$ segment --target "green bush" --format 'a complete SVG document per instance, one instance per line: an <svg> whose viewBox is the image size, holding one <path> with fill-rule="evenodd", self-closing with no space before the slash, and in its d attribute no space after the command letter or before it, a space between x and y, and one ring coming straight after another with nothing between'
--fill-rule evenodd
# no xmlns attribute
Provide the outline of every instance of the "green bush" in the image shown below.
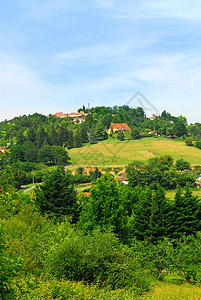
<svg viewBox="0 0 201 300"><path fill-rule="evenodd" d="M193 138L191 137L189 137L185 139L185 142L187 146L193 146Z"/></svg>
<svg viewBox="0 0 201 300"><path fill-rule="evenodd" d="M186 169L190 169L190 163L181 158L182 159L178 159L176 162L176 168L177 170L181 170L182 171Z"/></svg>
<svg viewBox="0 0 201 300"><path fill-rule="evenodd" d="M148 283L139 265L134 256L127 248L123 248L114 234L107 232L102 233L98 230L87 236L79 234L73 236L62 243L52 251L48 257L47 266L48 267L47 272L50 271L59 279L67 279L79 281L83 280L88 283L94 283L98 284L102 287L111 287L112 289L125 288L130 288L140 293L148 289Z"/></svg>
<svg viewBox="0 0 201 300"><path fill-rule="evenodd" d="M139 299L136 294L136 292L122 289L119 289L115 291L104 288L100 289L97 285L91 284L90 285L79 282L75 282L60 280L60 281L56 279L49 276L37 278L29 276L30 277L21 278L17 285L15 285L16 300L40 300L44 299L65 300L102 300L132 300Z"/></svg>
<svg viewBox="0 0 201 300"><path fill-rule="evenodd" d="M201 149L201 141L197 141L196 143L196 147L200 149Z"/></svg>

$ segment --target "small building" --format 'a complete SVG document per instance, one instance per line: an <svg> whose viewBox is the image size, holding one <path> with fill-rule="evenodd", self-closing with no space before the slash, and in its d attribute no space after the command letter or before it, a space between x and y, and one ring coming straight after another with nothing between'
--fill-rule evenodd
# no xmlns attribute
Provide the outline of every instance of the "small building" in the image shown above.
<svg viewBox="0 0 201 300"><path fill-rule="evenodd" d="M198 181L201 181L201 176L200 174L196 180Z"/></svg>
<svg viewBox="0 0 201 300"><path fill-rule="evenodd" d="M5 153L6 152L6 148L8 147L4 146L1 146L0 148L0 152Z"/></svg>
<svg viewBox="0 0 201 300"><path fill-rule="evenodd" d="M113 130L113 132L117 132L121 131L126 132L131 132L131 130L127 124L125 123L112 123L110 126L109 131L109 135Z"/></svg>
<svg viewBox="0 0 201 300"><path fill-rule="evenodd" d="M68 117L74 117L76 115L74 114L76 113L72 112L68 114Z"/></svg>
<svg viewBox="0 0 201 300"><path fill-rule="evenodd" d="M201 187L201 182L197 182L196 180L195 185L198 189L199 188Z"/></svg>
<svg viewBox="0 0 201 300"><path fill-rule="evenodd" d="M74 123L81 123L85 121L85 117L75 117L73 120Z"/></svg>
<svg viewBox="0 0 201 300"><path fill-rule="evenodd" d="M165 137L168 139L175 139L176 137L176 135L170 135Z"/></svg>
<svg viewBox="0 0 201 300"><path fill-rule="evenodd" d="M66 118L67 116L67 114L60 112L56 112L58 113L52 114L47 115L48 119L50 115L55 116L58 118Z"/></svg>
<svg viewBox="0 0 201 300"><path fill-rule="evenodd" d="M151 131L147 133L150 135L157 135L157 131Z"/></svg>
<svg viewBox="0 0 201 300"><path fill-rule="evenodd" d="M151 118L150 116L150 120L159 119L159 116L157 116L154 114L153 113Z"/></svg>
<svg viewBox="0 0 201 300"><path fill-rule="evenodd" d="M114 179L119 182L121 183L128 184L128 182L127 175L124 171L121 176L122 177L115 177Z"/></svg>

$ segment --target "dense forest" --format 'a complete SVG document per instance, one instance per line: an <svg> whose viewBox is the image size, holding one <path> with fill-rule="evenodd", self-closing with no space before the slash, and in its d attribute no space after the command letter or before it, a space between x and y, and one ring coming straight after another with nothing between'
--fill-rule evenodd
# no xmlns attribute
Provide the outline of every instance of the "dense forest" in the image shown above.
<svg viewBox="0 0 201 300"><path fill-rule="evenodd" d="M84 144L97 142L108 138L107 130L111 123L127 123L132 130L130 135L123 138L139 139L147 136L149 131L156 131L159 136L174 135L185 140L187 145L192 147L198 145L201 138L201 124L188 125L184 117L174 117L164 111L161 116L153 120L147 119L142 108L132 109L124 105L123 107L94 107L81 124L75 123L69 118L60 119L54 116L47 117L39 114L19 117L1 123L1 146L9 146L0 156L0 296L3 300L16 299L145 299L152 287L153 282L162 281L169 275L175 276L182 283L187 282L193 285L201 285L201 234L201 203L199 198L193 195L192 190L196 177L201 173L201 166L191 168L189 163L180 158L176 162L169 154L151 158L146 162L134 161L126 167L128 184L118 183L111 173L102 174L97 168L88 175L84 174L82 168L78 168L74 176L65 166L70 163L68 148L80 147ZM33 171L39 183L30 195L19 190L20 186L32 181ZM94 182L88 195L76 192L75 183ZM173 201L166 196L166 190L177 190Z"/></svg>

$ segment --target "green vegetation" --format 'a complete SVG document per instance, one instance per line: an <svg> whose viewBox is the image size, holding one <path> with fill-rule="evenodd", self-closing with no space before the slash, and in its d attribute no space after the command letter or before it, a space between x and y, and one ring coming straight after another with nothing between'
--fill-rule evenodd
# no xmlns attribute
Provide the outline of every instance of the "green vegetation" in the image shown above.
<svg viewBox="0 0 201 300"><path fill-rule="evenodd" d="M195 145L199 146L200 134L200 124L187 126L186 119L181 116L177 118L164 111L160 117L152 121L146 118L142 109L133 109L126 106L110 108L102 107L92 109L92 113L87 116L84 124L73 123L69 118L62 120L51 116L47 118L41 115L25 116L12 120L13 126L3 122L4 129L1 133L1 144L5 145L10 140L10 149L0 155L0 296L1 300L82 299L183 299L200 299L201 289L201 209L200 192L194 188L195 179L201 174L200 157L200 149L184 143L183 138L191 137L197 141ZM108 139L106 131L111 122L127 122L134 132L124 134L124 141L119 141L115 132L111 133ZM156 137L143 138L151 130L164 135L178 134L182 139L173 140ZM34 175L35 181L43 181L43 183L27 193L18 190L22 184L31 184ZM110 172L119 175L126 169L128 184L118 183ZM96 167L86 170L84 164L106 166L100 170ZM62 165L69 164L70 158L74 166L74 173ZM83 188L89 191L86 195L79 190ZM190 164L197 165L191 170ZM79 193L75 192L78 186Z"/></svg>

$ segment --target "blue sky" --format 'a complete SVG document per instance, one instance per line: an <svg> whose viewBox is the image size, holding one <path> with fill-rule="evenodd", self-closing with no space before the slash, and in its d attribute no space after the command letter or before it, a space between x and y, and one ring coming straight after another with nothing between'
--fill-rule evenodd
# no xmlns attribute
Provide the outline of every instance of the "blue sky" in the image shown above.
<svg viewBox="0 0 201 300"><path fill-rule="evenodd" d="M140 91L148 100L157 111L161 112L165 109L174 115L185 115L189 122L201 122L201 0L171 0L167 1L155 0L84 0L1 0L0 22L0 120L9 119L15 116L37 112L45 114L59 112L71 112L85 105L90 101L91 106L104 105L109 106L126 104L136 92ZM131 107L141 106L136 97L130 103Z"/></svg>

